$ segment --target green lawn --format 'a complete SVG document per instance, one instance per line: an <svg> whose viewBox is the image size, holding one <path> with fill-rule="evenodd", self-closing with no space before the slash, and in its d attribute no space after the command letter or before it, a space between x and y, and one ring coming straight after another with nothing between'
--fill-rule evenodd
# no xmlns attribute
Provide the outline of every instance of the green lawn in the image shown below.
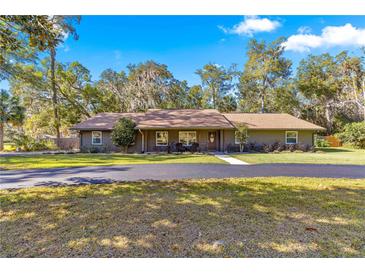
<svg viewBox="0 0 365 274"><path fill-rule="evenodd" d="M172 154L148 155L134 155L112 154L60 154L58 155L43 155L21 156L0 157L0 168L9 169L21 169L44 168L69 167L84 166L110 165L133 164L149 164L158 163L162 164L171 163L225 163L225 162L211 155L189 154L176 155Z"/></svg>
<svg viewBox="0 0 365 274"><path fill-rule="evenodd" d="M240 179L167 181L163 182L132 182L115 184L59 187L40 187L17 190L0 190L0 257L365 257L365 180L338 179L282 178L252 178Z"/></svg>
<svg viewBox="0 0 365 274"><path fill-rule="evenodd" d="M232 156L245 162L258 164L263 163L295 163L318 164L344 164L361 165L365 165L365 150L354 149L346 148L325 148L319 149L319 151L315 153L300 153L292 152L270 153L253 153L232 155Z"/></svg>

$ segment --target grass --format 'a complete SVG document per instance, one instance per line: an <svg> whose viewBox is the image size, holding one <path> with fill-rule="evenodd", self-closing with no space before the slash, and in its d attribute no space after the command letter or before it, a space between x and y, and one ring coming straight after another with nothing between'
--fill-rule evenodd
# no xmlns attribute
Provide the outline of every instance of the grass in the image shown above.
<svg viewBox="0 0 365 274"><path fill-rule="evenodd" d="M296 178L280 178L256 178L213 180L196 180L153 182L149 181L121 183L117 184L32 188L17 190L0 190L0 257L365 257L365 180Z"/></svg>
<svg viewBox="0 0 365 274"><path fill-rule="evenodd" d="M60 154L56 155L40 155L18 156L14 156L0 157L0 168L7 169L22 169L45 168L75 167L86 166L116 165L137 164L150 164L157 163L161 164L180 163L225 163L225 162L212 155L188 154L176 155L172 154L146 155L134 155L112 154Z"/></svg>
<svg viewBox="0 0 365 274"><path fill-rule="evenodd" d="M292 152L270 153L253 153L236 155L232 155L232 156L245 162L258 164L265 163L293 163L316 164L334 164L357 165L365 165L365 150L358 149L344 148L324 148L318 149L317 153L298 153Z"/></svg>

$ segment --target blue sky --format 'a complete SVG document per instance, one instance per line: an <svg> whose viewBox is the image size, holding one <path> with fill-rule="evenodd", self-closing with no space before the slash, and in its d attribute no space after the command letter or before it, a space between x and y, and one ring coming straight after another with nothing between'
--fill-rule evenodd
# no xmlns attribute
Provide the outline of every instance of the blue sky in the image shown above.
<svg viewBox="0 0 365 274"><path fill-rule="evenodd" d="M97 80L100 74L104 69L111 68L118 71L124 70L129 63L138 63L148 60L153 60L167 65L177 79L182 80L188 80L190 85L199 83L199 78L194 72L205 64L210 62L225 66L235 63L241 71L246 59L245 55L247 43L250 38L262 39L270 41L282 36L290 38L285 55L293 61L295 65L308 54L319 54L323 52L329 52L333 54L345 49L355 52L361 45L365 45L365 16L258 16L254 17L234 16L82 16L81 24L76 28L80 38L76 42L69 37L63 46L58 48L57 57L59 61L64 62L78 61L91 71L93 80ZM0 87L7 87L6 83L2 82Z"/></svg>

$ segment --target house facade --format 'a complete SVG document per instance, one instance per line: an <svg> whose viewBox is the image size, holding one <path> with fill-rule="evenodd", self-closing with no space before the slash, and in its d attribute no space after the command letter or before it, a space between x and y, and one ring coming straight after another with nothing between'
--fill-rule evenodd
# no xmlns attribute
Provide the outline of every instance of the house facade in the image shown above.
<svg viewBox="0 0 365 274"><path fill-rule="evenodd" d="M177 144L183 147L188 148L194 145L199 147L199 151L226 151L230 148L240 146L235 137L236 126L243 123L248 129L248 142L254 142L260 144L268 144L276 142L288 144L304 144L313 145L313 134L326 129L287 114L262 114L240 113L221 113L216 110L209 109L199 110L191 109L171 110L151 109L144 113L100 113L70 128L79 132L81 151L86 152L95 151L106 152L121 151L118 147L114 146L111 139L111 133L115 124L120 118L125 117L132 119L136 124L136 135L134 144L127 149L129 153L159 152L168 151Z"/></svg>

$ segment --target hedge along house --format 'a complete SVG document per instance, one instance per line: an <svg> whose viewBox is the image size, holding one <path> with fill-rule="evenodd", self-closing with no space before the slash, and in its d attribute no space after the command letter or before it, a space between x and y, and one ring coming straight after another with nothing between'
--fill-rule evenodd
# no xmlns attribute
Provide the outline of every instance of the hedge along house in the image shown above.
<svg viewBox="0 0 365 274"><path fill-rule="evenodd" d="M123 117L128 117L136 123L136 135L135 142L128 148L128 152L132 153L155 152L166 151L174 144L179 143L188 148L194 143L199 143L199 151L226 151L229 147L240 146L235 137L235 132L237 124L244 124L248 127L249 142L264 143L268 144L278 142L289 144L299 143L313 145L313 133L326 129L287 114L259 114L237 113L221 113L216 110L208 109L199 110L191 109L169 110L151 109L144 113L100 113L70 128L78 131L80 136L80 151L98 151L102 152L121 151L118 147L114 146L111 139L111 133L116 122Z"/></svg>

